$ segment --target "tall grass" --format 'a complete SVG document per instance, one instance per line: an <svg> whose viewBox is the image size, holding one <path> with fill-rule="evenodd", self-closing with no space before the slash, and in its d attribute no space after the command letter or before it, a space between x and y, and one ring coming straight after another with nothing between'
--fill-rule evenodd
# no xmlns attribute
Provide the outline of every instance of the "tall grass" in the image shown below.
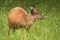
<svg viewBox="0 0 60 40"><path fill-rule="evenodd" d="M0 40L60 40L60 0L0 0ZM20 29L16 30L14 34L12 31L12 29L8 38L7 34L8 26L7 15L9 10L14 7L18 6L22 7L29 13L30 12L30 8L29 8L32 4L35 8L36 7L40 9L40 11L44 17L44 19L42 20L36 19L36 20L29 31L30 32L26 32L25 28L24 30Z"/></svg>

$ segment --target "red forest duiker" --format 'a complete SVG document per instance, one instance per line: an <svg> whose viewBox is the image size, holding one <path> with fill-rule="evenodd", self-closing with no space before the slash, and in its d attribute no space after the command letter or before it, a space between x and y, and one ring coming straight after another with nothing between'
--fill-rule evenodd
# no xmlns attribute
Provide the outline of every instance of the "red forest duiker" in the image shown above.
<svg viewBox="0 0 60 40"><path fill-rule="evenodd" d="M25 10L21 7L15 7L13 8L9 11L7 16L9 28L14 28L15 29L19 24L19 27L26 27L28 24L28 28L30 28L33 23L35 19L42 19L43 17L37 8L31 7L30 8L30 12L32 13L29 14L25 11L27 10Z"/></svg>

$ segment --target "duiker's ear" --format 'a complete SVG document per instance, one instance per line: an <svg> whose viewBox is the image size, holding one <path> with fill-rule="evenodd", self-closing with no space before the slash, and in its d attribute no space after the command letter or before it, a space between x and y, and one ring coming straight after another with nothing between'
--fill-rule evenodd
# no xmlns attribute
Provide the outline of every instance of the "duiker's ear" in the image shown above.
<svg viewBox="0 0 60 40"><path fill-rule="evenodd" d="M30 10L33 10L33 7L31 5Z"/></svg>
<svg viewBox="0 0 60 40"><path fill-rule="evenodd" d="M34 15L33 8L31 5L30 10L31 14Z"/></svg>

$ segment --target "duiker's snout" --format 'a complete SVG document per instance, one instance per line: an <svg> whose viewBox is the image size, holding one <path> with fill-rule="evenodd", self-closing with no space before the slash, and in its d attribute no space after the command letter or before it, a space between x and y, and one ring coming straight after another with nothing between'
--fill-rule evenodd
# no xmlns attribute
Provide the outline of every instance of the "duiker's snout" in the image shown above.
<svg viewBox="0 0 60 40"><path fill-rule="evenodd" d="M39 19L43 19L43 16L40 14L36 14L36 17Z"/></svg>
<svg viewBox="0 0 60 40"><path fill-rule="evenodd" d="M41 16L40 19L43 19L45 17Z"/></svg>

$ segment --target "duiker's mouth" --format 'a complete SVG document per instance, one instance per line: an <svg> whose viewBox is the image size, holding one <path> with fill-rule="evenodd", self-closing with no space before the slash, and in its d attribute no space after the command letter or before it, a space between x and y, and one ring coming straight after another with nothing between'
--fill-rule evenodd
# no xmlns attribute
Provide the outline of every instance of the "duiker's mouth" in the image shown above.
<svg viewBox="0 0 60 40"><path fill-rule="evenodd" d="M45 18L41 15L36 15L38 19L42 19Z"/></svg>
<svg viewBox="0 0 60 40"><path fill-rule="evenodd" d="M45 18L43 17L38 18L41 20Z"/></svg>
<svg viewBox="0 0 60 40"><path fill-rule="evenodd" d="M39 18L42 19L44 19L44 17Z"/></svg>

